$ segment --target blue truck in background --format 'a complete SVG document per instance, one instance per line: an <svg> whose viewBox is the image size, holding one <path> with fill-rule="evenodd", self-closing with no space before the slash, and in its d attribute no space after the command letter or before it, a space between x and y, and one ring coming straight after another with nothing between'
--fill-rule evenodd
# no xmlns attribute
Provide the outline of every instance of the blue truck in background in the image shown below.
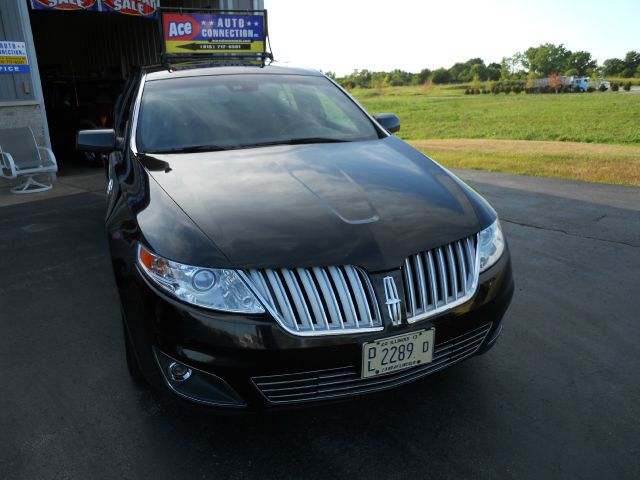
<svg viewBox="0 0 640 480"><path fill-rule="evenodd" d="M588 76L558 76L557 78L559 83L563 86L570 86L573 91L579 91L586 92L590 86L594 89L598 89L601 85L605 86L607 90L610 89L610 82L601 78L595 80ZM535 79L535 87L546 87L551 85L551 82L550 78L544 78L540 79Z"/></svg>
<svg viewBox="0 0 640 480"><path fill-rule="evenodd" d="M589 76L585 76L579 77L573 76L575 77L571 77L571 86L574 91L578 90L585 91L591 86L592 88L597 89L603 84L608 90L610 87L610 82L602 79L592 80Z"/></svg>

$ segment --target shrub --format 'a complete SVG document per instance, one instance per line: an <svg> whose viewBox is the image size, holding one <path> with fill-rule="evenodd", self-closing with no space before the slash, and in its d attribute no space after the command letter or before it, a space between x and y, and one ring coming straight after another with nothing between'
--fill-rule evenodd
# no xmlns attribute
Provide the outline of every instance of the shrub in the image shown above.
<svg viewBox="0 0 640 480"><path fill-rule="evenodd" d="M611 90L615 92L619 91L619 85L616 83L612 83L611 86Z"/></svg>
<svg viewBox="0 0 640 480"><path fill-rule="evenodd" d="M562 83L560 77L557 72L552 72L549 76L549 83L552 90L557 93L562 87Z"/></svg>
<svg viewBox="0 0 640 480"><path fill-rule="evenodd" d="M572 92L572 89L570 85L564 85L562 89L563 94L564 93L568 93Z"/></svg>
<svg viewBox="0 0 640 480"><path fill-rule="evenodd" d="M521 86L519 85L515 85L513 88L513 92L516 94L520 94L522 90Z"/></svg>
<svg viewBox="0 0 640 480"><path fill-rule="evenodd" d="M631 82L629 81L630 82L626 82L623 87L624 91L630 91L631 87Z"/></svg>
<svg viewBox="0 0 640 480"><path fill-rule="evenodd" d="M608 89L607 88L604 84L600 84L600 87L599 85L598 89L600 92L604 92Z"/></svg>
<svg viewBox="0 0 640 480"><path fill-rule="evenodd" d="M591 93L595 91L595 88L591 86L588 86L587 91L589 93Z"/></svg>
<svg viewBox="0 0 640 480"><path fill-rule="evenodd" d="M511 86L507 85L508 86L505 86L503 90L505 94L507 94L511 93L512 89Z"/></svg>
<svg viewBox="0 0 640 480"><path fill-rule="evenodd" d="M536 89L535 80L535 75L531 72L530 72L527 77L527 82L526 80L525 88L529 90L528 93L535 93Z"/></svg>
<svg viewBox="0 0 640 480"><path fill-rule="evenodd" d="M470 89L468 88L467 88L464 93L466 95L468 95L472 93Z"/></svg>
<svg viewBox="0 0 640 480"><path fill-rule="evenodd" d="M473 76L473 78L471 86L471 90L475 92L476 93L478 93L481 85L480 84L480 78L477 74Z"/></svg>

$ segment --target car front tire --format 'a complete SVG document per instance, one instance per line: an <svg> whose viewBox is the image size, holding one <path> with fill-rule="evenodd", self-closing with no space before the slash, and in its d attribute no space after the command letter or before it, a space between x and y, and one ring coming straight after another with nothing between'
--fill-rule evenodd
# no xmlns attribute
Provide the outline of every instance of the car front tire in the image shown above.
<svg viewBox="0 0 640 480"><path fill-rule="evenodd" d="M122 313L122 323L126 357L127 368L130 376L135 383L139 385L146 384L146 380L139 365L127 328L123 311Z"/></svg>

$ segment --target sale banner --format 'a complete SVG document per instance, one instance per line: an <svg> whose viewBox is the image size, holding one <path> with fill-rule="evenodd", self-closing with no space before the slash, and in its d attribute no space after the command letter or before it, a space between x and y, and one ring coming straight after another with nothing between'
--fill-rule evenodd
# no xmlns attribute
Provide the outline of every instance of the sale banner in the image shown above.
<svg viewBox="0 0 640 480"><path fill-rule="evenodd" d="M157 18L157 15L160 4L160 0L101 0L102 7L102 11L107 12L124 14L134 16L149 18Z"/></svg>
<svg viewBox="0 0 640 480"><path fill-rule="evenodd" d="M91 11L98 11L124 14L134 16L154 19L158 17L158 11L160 7L160 0L30 0L32 9L37 10L76 11L80 10Z"/></svg>
<svg viewBox="0 0 640 480"><path fill-rule="evenodd" d="M100 11L100 0L31 0L31 6L33 10L53 10L70 11L75 10Z"/></svg>

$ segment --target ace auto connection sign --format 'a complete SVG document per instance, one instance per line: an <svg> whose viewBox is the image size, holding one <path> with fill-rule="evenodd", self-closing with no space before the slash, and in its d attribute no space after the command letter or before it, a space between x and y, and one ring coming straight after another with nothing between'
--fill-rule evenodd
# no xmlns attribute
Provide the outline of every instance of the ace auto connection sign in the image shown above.
<svg viewBox="0 0 640 480"><path fill-rule="evenodd" d="M28 73L30 69L27 56L25 42L9 41L0 41L0 73Z"/></svg>
<svg viewBox="0 0 640 480"><path fill-rule="evenodd" d="M261 54L265 52L265 19L264 12L258 14L198 13L162 13L162 19L166 54L185 54L189 55L200 54L232 53L239 54Z"/></svg>

